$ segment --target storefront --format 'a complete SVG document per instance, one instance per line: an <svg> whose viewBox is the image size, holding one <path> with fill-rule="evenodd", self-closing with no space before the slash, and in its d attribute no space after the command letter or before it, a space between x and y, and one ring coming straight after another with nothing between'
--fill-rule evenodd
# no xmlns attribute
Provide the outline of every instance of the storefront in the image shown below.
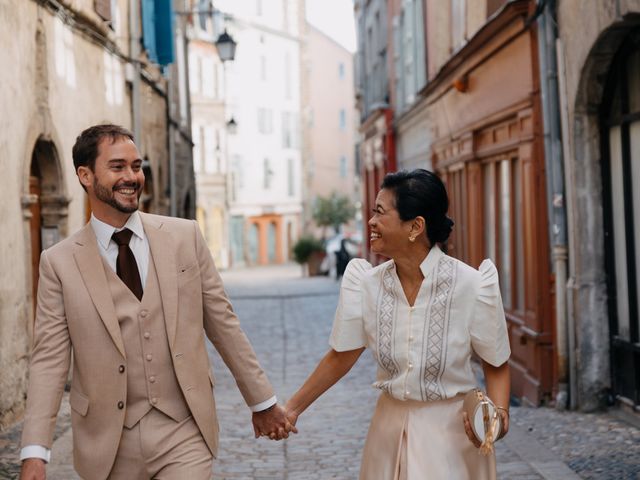
<svg viewBox="0 0 640 480"><path fill-rule="evenodd" d="M432 165L446 182L451 201L450 214L456 224L448 246L449 253L476 267L486 258L492 259L498 269L511 343L512 394L527 403L538 405L553 398L556 379L554 336L554 312L552 308L553 279L550 264L542 130L535 23L531 25L526 21L531 13L531 2L512 2L496 14L442 68L438 76L423 90L432 124Z"/></svg>

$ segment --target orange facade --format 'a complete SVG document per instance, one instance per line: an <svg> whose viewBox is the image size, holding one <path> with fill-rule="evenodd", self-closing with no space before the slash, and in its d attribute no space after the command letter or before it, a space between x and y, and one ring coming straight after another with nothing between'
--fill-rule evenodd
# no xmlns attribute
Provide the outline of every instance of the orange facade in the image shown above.
<svg viewBox="0 0 640 480"><path fill-rule="evenodd" d="M262 216L249 217L247 222L250 229L257 231L257 264L262 265L277 263L283 263L285 259L282 253L283 249L282 242L282 216L274 214L260 215Z"/></svg>

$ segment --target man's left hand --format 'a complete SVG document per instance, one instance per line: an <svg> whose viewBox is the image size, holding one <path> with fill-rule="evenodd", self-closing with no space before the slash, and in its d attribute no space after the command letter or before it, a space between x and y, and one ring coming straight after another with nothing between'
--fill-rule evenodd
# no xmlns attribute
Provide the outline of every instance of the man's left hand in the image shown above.
<svg viewBox="0 0 640 480"><path fill-rule="evenodd" d="M285 410L281 406L276 404L268 409L260 412L254 412L252 416L252 421L254 429L255 437L266 436L273 440L280 440L288 438L290 432L297 433L297 429L287 418Z"/></svg>

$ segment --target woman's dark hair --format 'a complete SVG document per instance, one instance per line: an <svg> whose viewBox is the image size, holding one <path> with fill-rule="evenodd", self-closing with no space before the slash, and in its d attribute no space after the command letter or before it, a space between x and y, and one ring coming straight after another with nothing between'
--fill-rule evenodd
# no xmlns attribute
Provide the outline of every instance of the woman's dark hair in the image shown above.
<svg viewBox="0 0 640 480"><path fill-rule="evenodd" d="M381 188L393 191L395 195L395 206L401 220L408 221L422 215L426 222L426 233L431 245L446 242L452 230L454 223L447 215L449 201L445 186L439 177L433 173L424 169L416 169L412 171L405 170L387 174L383 180Z"/></svg>

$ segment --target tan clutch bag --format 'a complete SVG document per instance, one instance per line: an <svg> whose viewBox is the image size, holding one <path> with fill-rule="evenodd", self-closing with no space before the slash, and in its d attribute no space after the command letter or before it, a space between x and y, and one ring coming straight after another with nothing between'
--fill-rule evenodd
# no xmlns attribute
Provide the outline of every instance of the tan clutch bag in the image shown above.
<svg viewBox="0 0 640 480"><path fill-rule="evenodd" d="M494 404L491 400L485 393L478 389L474 389L466 394L463 404L463 409L468 415L472 429L476 437L481 443L480 452L487 455L493 452L493 444L500 435L502 427L500 417Z"/></svg>

